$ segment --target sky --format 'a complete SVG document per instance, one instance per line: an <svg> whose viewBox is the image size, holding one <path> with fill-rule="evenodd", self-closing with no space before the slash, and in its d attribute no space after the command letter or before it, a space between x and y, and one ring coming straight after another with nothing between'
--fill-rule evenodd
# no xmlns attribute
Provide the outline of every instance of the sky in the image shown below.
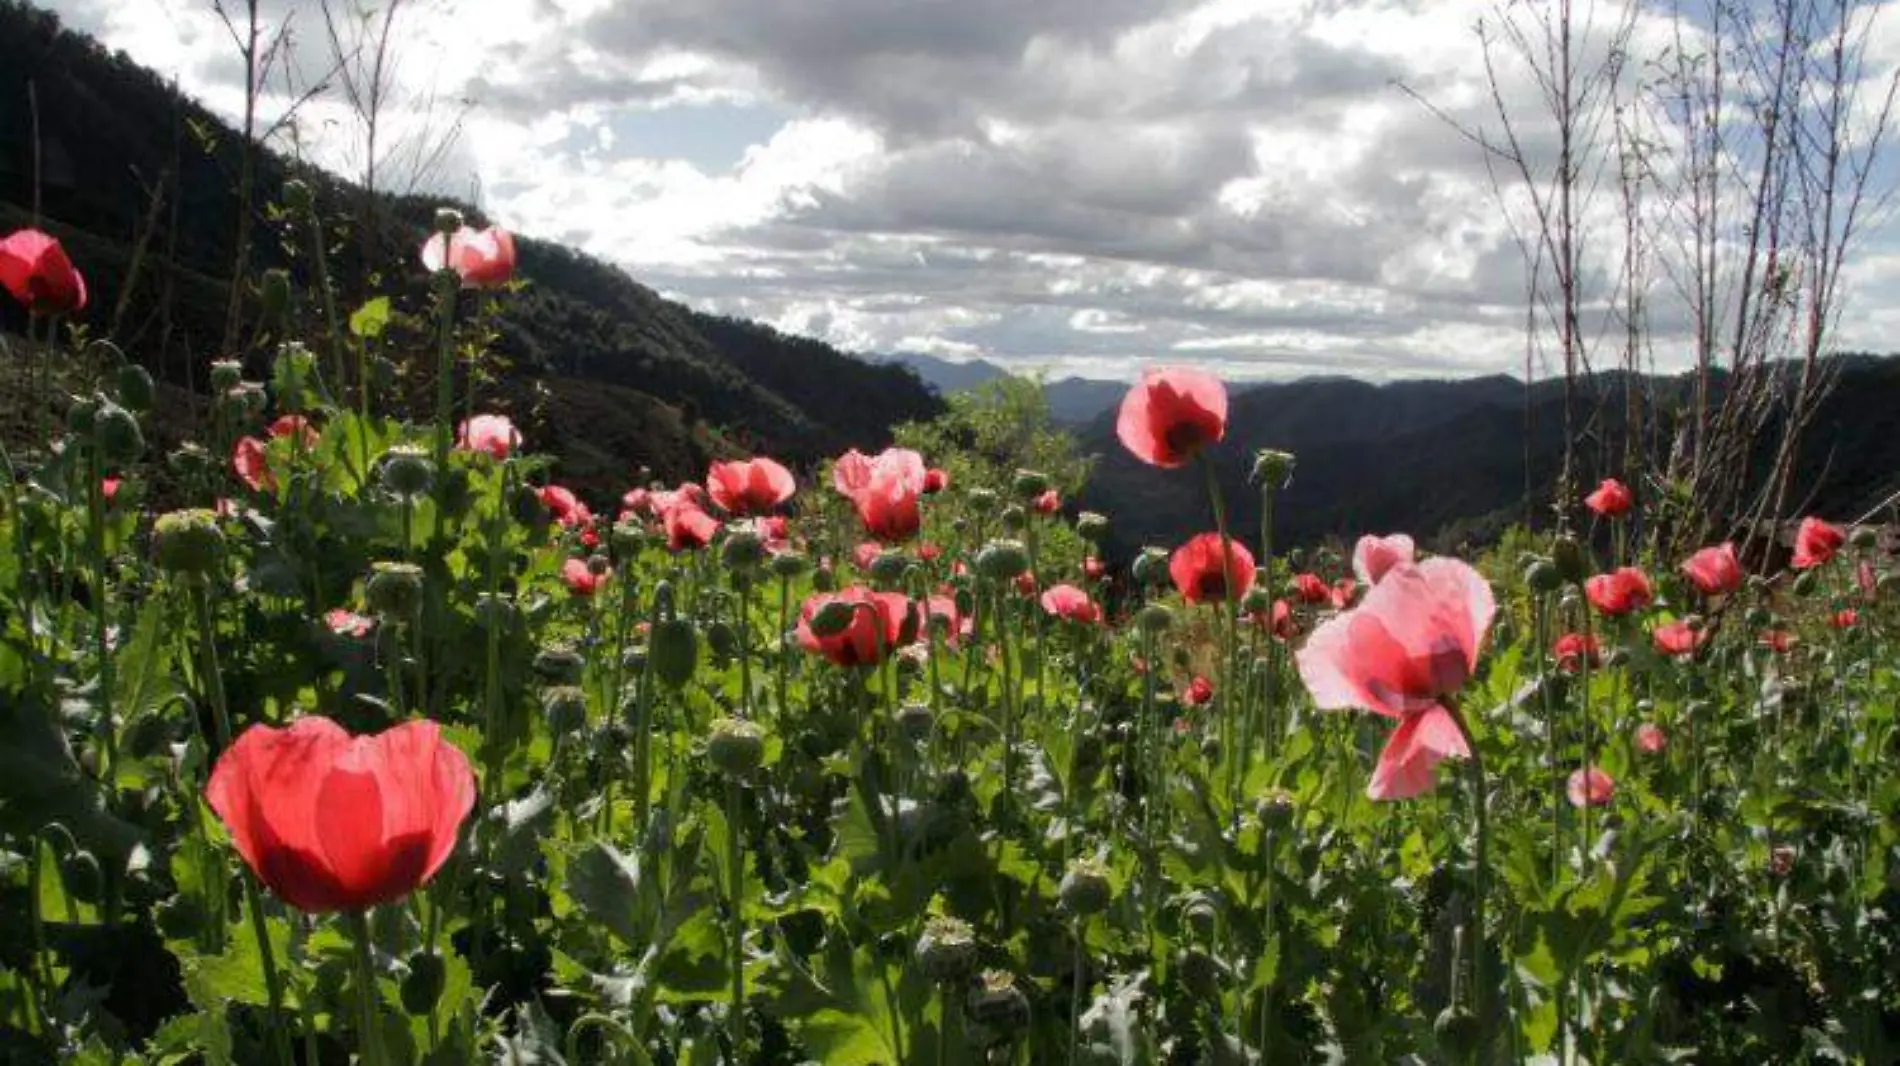
<svg viewBox="0 0 1900 1066"><path fill-rule="evenodd" d="M977 358L1050 374L1129 379L1148 363L1197 363L1239 380L1341 374L1374 380L1525 372L1530 191L1469 133L1502 144L1501 100L1523 155L1543 174L1556 158L1536 72L1509 48L1507 30L1536 31L1529 0L1094 0L404 0L397 10L388 184L457 195L517 232L568 244L618 264L659 292L707 310L754 318L852 350ZM1680 259L1683 143L1650 93L1668 57L1710 47L1711 27L1646 8L1581 2L1578 38L1587 61L1620 34L1632 59L1612 87L1644 134L1652 185L1641 199L1648 363L1672 371L1690 358ZM52 0L61 19L169 77L217 112L238 114L244 75L211 0ZM325 80L334 87L302 104L278 142L347 175L361 172L361 132L337 92L318 0L261 0L268 26L288 26L291 43L267 112ZM1900 237L1884 203L1870 202L1843 274L1839 345L1884 351L1900 344ZM1578 211L1592 232L1581 283L1599 301L1615 292L1625 254L1617 169L1590 162ZM1855 9L1868 34L1854 145L1862 148L1900 57L1900 33L1877 3ZM1594 310L1585 325L1596 361L1617 360L1621 321ZM1604 159L1614 133L1601 121L1590 142ZM1550 344L1538 344L1531 370L1552 373ZM1733 189L1723 192L1724 218L1743 217ZM1745 121L1746 74L1729 107ZM1874 192L1885 192L1889 167L1874 168Z"/></svg>

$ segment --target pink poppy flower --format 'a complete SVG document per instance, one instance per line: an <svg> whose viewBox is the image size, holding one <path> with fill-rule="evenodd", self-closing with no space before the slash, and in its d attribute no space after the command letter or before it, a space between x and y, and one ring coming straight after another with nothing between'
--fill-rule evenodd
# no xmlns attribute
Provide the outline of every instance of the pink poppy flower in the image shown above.
<svg viewBox="0 0 1900 1066"><path fill-rule="evenodd" d="M1048 614L1078 623L1091 625L1101 622L1101 608L1082 590L1070 584L1058 584L1045 591L1040 598L1041 606Z"/></svg>
<svg viewBox="0 0 1900 1066"><path fill-rule="evenodd" d="M1250 552L1239 541L1233 541L1223 560L1223 542L1219 533L1203 533L1192 538L1173 553L1169 563L1170 576L1178 592L1190 603L1195 604L1225 600L1238 602L1251 589L1255 579L1255 561Z"/></svg>
<svg viewBox="0 0 1900 1066"><path fill-rule="evenodd" d="M0 288L5 288L31 315L66 315L83 310L88 300L86 283L57 239L37 230L26 229L14 232L0 242Z"/></svg>
<svg viewBox="0 0 1900 1066"><path fill-rule="evenodd" d="M515 273L517 256L513 237L508 231L498 226L480 230L464 226L448 238L437 232L424 243L421 254L423 265L430 271L454 270L465 288L491 288L505 285Z"/></svg>
<svg viewBox="0 0 1900 1066"><path fill-rule="evenodd" d="M1593 765L1575 771L1569 776L1566 787L1567 798L1573 807L1604 806L1611 802L1615 792L1615 781L1606 773Z"/></svg>
<svg viewBox="0 0 1900 1066"><path fill-rule="evenodd" d="M1227 428L1228 396L1219 378L1198 369L1178 367L1149 368L1125 397L1118 411L1117 434L1122 444L1139 460L1158 467L1177 468L1186 465L1204 446L1222 441Z"/></svg>
<svg viewBox="0 0 1900 1066"><path fill-rule="evenodd" d="M1633 494L1629 488L1617 479L1609 478L1602 481L1598 488L1585 498L1585 504L1592 512L1604 517L1615 518L1626 514L1634 504Z"/></svg>
<svg viewBox="0 0 1900 1066"><path fill-rule="evenodd" d="M1634 737L1637 748L1644 753L1654 755L1663 751L1667 743L1666 735L1662 729L1653 723L1644 723L1636 729Z"/></svg>
<svg viewBox="0 0 1900 1066"><path fill-rule="evenodd" d="M1657 626L1652 633L1652 640L1657 651L1670 656L1682 657L1694 654L1705 642L1707 634L1686 620L1677 619Z"/></svg>
<svg viewBox="0 0 1900 1066"><path fill-rule="evenodd" d="M580 597L593 596L607 579L607 574L596 574L585 559L569 558L563 564L561 574L562 580L572 594Z"/></svg>
<svg viewBox="0 0 1900 1066"><path fill-rule="evenodd" d="M900 542L913 536L922 524L919 502L927 475L922 458L916 451L892 447L872 458L852 449L834 463L833 484L837 490L851 500L867 531L873 536L886 542Z"/></svg>
<svg viewBox="0 0 1900 1066"><path fill-rule="evenodd" d="M1646 574L1637 567L1622 567L1610 573L1593 576L1585 581L1585 596L1595 608L1606 615L1619 616L1647 607L1653 601L1653 589Z"/></svg>
<svg viewBox="0 0 1900 1066"><path fill-rule="evenodd" d="M1374 585L1394 566L1415 561L1415 547L1412 537L1404 534L1394 534L1384 537L1369 535L1361 536L1356 544L1352 562L1355 575L1361 584Z"/></svg>
<svg viewBox="0 0 1900 1066"><path fill-rule="evenodd" d="M486 453L497 460L506 460L522 443L521 435L510 419L503 415L493 414L480 414L464 421L458 429L458 448L465 451Z"/></svg>
<svg viewBox="0 0 1900 1066"><path fill-rule="evenodd" d="M1716 546L1704 548L1694 553L1682 564L1682 572L1704 596L1728 595L1738 590L1744 581L1744 575L1732 542L1725 542Z"/></svg>
<svg viewBox="0 0 1900 1066"><path fill-rule="evenodd" d="M1552 654L1558 668L1564 672L1573 673L1580 671L1585 665L1594 668L1601 664L1600 644L1592 635L1573 632L1564 634L1555 641L1552 647Z"/></svg>
<svg viewBox="0 0 1900 1066"><path fill-rule="evenodd" d="M729 514L740 516L768 513L791 498L796 490L796 483L790 471L775 460L765 457L756 457L748 460L712 463L708 472L707 487L714 503Z"/></svg>
<svg viewBox="0 0 1900 1066"><path fill-rule="evenodd" d="M1842 529L1815 517L1807 517L1802 520L1798 528L1792 562L1795 569L1806 569L1822 565L1831 560L1845 542L1845 534Z"/></svg>

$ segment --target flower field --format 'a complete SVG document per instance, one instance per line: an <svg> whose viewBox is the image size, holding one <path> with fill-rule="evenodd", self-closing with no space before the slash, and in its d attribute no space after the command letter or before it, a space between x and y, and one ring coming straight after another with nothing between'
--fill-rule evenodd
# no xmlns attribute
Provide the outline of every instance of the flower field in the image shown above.
<svg viewBox="0 0 1900 1066"><path fill-rule="evenodd" d="M458 382L459 329L510 282L512 240L447 219L425 247L437 344L402 357L436 367L434 414L385 411L360 357L370 325L211 369L215 402L197 445L165 454L145 443L154 383L115 349L84 337L85 281L57 243L27 230L0 242L0 282L33 323L12 364L64 390L27 450L9 453L0 526L0 1060L8 1063L507 1064L1888 1063L1900 1056L1894 590L1873 532L1806 517L1786 559L1761 538L1664 551L1642 522L1658 486L1608 481L1570 508L1563 533L1515 536L1480 559L1430 554L1405 535L1365 530L1340 551L1275 545L1272 504L1298 457L1266 451L1254 463L1265 522L1237 529L1211 490L1200 535L1120 563L1097 555L1113 517L1072 511L1074 485L983 450L847 452L819 471L794 471L764 455L719 460L692 484L639 484L631 456L624 499L581 500L472 382ZM1117 437L1158 478L1201 479L1228 430L1226 387L1207 372L1151 368L1121 403Z"/></svg>

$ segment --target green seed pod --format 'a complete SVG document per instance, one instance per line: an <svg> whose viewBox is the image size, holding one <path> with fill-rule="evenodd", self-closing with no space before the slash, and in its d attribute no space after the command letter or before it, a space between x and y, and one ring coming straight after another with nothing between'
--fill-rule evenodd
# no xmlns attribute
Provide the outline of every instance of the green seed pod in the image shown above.
<svg viewBox="0 0 1900 1066"><path fill-rule="evenodd" d="M1173 625L1173 613L1167 606L1157 603L1150 603L1141 608L1136 617L1137 624L1143 632L1156 635L1164 633Z"/></svg>
<svg viewBox="0 0 1900 1066"><path fill-rule="evenodd" d="M721 547L721 561L728 570L737 575L751 575L766 561L766 552L763 542L755 531L741 528L730 531Z"/></svg>
<svg viewBox="0 0 1900 1066"><path fill-rule="evenodd" d="M882 586L893 586L902 581L911 564L911 560L901 552L882 552L873 562L870 571L873 581Z"/></svg>
<svg viewBox="0 0 1900 1066"><path fill-rule="evenodd" d="M1217 929L1218 919L1218 909L1214 901L1203 892L1197 891L1188 894L1183 898L1181 906L1182 921L1198 941L1205 943L1211 941Z"/></svg>
<svg viewBox="0 0 1900 1066"><path fill-rule="evenodd" d="M1267 589L1264 582L1257 581L1255 585L1242 600L1242 611L1251 615L1260 615L1269 613L1272 608L1272 595Z"/></svg>
<svg viewBox="0 0 1900 1066"><path fill-rule="evenodd" d="M929 918L915 948L915 956L924 974L932 983L945 987L955 986L968 980L976 965L978 952L973 930L967 923L954 917L934 916Z"/></svg>
<svg viewBox="0 0 1900 1066"><path fill-rule="evenodd" d="M1284 451L1269 449L1262 449L1255 454L1251 477L1255 483L1276 489L1283 488L1289 481L1293 473L1296 461L1294 454Z"/></svg>
<svg viewBox="0 0 1900 1066"><path fill-rule="evenodd" d="M1019 505L1012 504L1003 508L1000 514L1000 520L1004 529L1012 532L1024 529L1027 523L1027 511Z"/></svg>
<svg viewBox="0 0 1900 1066"><path fill-rule="evenodd" d="M237 360L214 360L210 365L209 378L210 387L214 393L223 394L239 387L242 380L242 365Z"/></svg>
<svg viewBox="0 0 1900 1066"><path fill-rule="evenodd" d="M1273 788L1262 793L1255 803L1255 814L1264 829L1277 832L1286 828L1292 823L1296 810L1293 795L1285 789Z"/></svg>
<svg viewBox="0 0 1900 1066"><path fill-rule="evenodd" d="M1168 584L1171 580L1169 569L1170 558L1166 550L1149 547L1143 549L1134 561L1131 572L1136 581L1140 584L1151 587L1159 587Z"/></svg>
<svg viewBox="0 0 1900 1066"><path fill-rule="evenodd" d="M1757 606L1749 609L1745 615L1745 620L1749 628L1755 630L1760 630L1768 628L1774 623L1774 615L1766 608Z"/></svg>
<svg viewBox="0 0 1900 1066"><path fill-rule="evenodd" d="M973 508L980 514L988 513L995 505L997 501L996 493L992 489L978 487L968 491L968 499Z"/></svg>
<svg viewBox="0 0 1900 1066"><path fill-rule="evenodd" d="M574 685L579 683L584 670L584 662L581 655L570 645L558 644L541 649L535 656L532 665L536 674L554 685Z"/></svg>
<svg viewBox="0 0 1900 1066"><path fill-rule="evenodd" d="M123 407L109 401L101 404L95 416L93 427L93 437L103 459L110 464L128 463L138 458L144 450L144 440L136 417Z"/></svg>
<svg viewBox="0 0 1900 1066"><path fill-rule="evenodd" d="M1221 757L1222 747L1219 736L1209 735L1202 740L1200 748L1202 759L1209 763L1217 763Z"/></svg>
<svg viewBox="0 0 1900 1066"><path fill-rule="evenodd" d="M464 217L460 211L451 207L443 206L436 209L434 220L434 227L437 233L451 235L462 229L465 223Z"/></svg>
<svg viewBox="0 0 1900 1066"><path fill-rule="evenodd" d="M1027 570L1028 560L1026 551L1020 542L1008 540L992 541L977 553L976 568L979 574L987 579L998 582L1012 580Z"/></svg>
<svg viewBox="0 0 1900 1066"><path fill-rule="evenodd" d="M756 723L744 719L724 718L713 721L709 729L708 756L715 767L731 778L742 779L750 777L762 764L764 753L764 733Z"/></svg>
<svg viewBox="0 0 1900 1066"><path fill-rule="evenodd" d="M60 862L60 874L67 894L82 903L95 904L103 897L104 885L104 874L98 859L91 852L81 850L67 856Z"/></svg>
<svg viewBox="0 0 1900 1066"><path fill-rule="evenodd" d="M1110 530L1110 523L1108 517L1092 511L1083 511L1078 515L1075 526L1077 534L1087 541L1099 544L1107 538Z"/></svg>
<svg viewBox="0 0 1900 1066"><path fill-rule="evenodd" d="M201 577L215 569L225 541L224 535L217 522L217 516L209 510L196 509L172 512L161 516L155 521L153 531L154 558L159 568L168 572L193 577Z"/></svg>
<svg viewBox="0 0 1900 1066"><path fill-rule="evenodd" d="M698 636L690 622L682 619L670 619L655 624L649 639L649 660L656 677L670 688L678 689L690 681L696 669L698 656Z"/></svg>
<svg viewBox="0 0 1900 1066"><path fill-rule="evenodd" d="M135 364L127 364L120 367L116 376L116 392L119 403L132 411L143 412L151 410L155 397L155 383L150 373L142 366Z"/></svg>
<svg viewBox="0 0 1900 1066"><path fill-rule="evenodd" d="M1792 583L1792 591L1798 596L1806 597L1813 594L1817 585L1817 570L1809 569L1801 572Z"/></svg>
<svg viewBox="0 0 1900 1066"><path fill-rule="evenodd" d="M934 723L932 711L927 704L913 701L905 704L896 714L896 724L901 734L914 743L920 743L928 739L931 734Z"/></svg>
<svg viewBox="0 0 1900 1066"><path fill-rule="evenodd" d="M852 603L835 600L822 605L808 622L808 628L815 637L826 638L836 636L846 631L851 625L856 613L856 608Z"/></svg>
<svg viewBox="0 0 1900 1066"><path fill-rule="evenodd" d="M383 561L374 563L365 584L365 599L370 611L385 621L408 622L413 620L421 608L424 576L421 567L408 563Z"/></svg>
<svg viewBox="0 0 1900 1066"><path fill-rule="evenodd" d="M1199 948L1190 948L1180 953L1176 960L1176 973L1182 985L1192 996L1207 1001L1216 1001L1226 976L1225 967L1215 958Z"/></svg>
<svg viewBox="0 0 1900 1066"><path fill-rule="evenodd" d="M399 498L413 501L427 495L434 483L435 467L426 449L408 445L399 445L389 449L384 455L379 478L385 489Z"/></svg>
<svg viewBox="0 0 1900 1066"><path fill-rule="evenodd" d="M314 208L314 197L310 186L301 179L290 179L285 182L282 188L282 197L284 205L292 212L298 214L307 214Z"/></svg>
<svg viewBox="0 0 1900 1066"><path fill-rule="evenodd" d="M1105 910L1112 900L1112 886L1105 866L1093 859L1078 859L1070 863L1059 885L1058 894L1059 901L1064 910L1077 917L1086 917Z"/></svg>
<svg viewBox="0 0 1900 1066"><path fill-rule="evenodd" d="M774 574L783 578L794 579L810 571L811 565L809 558L801 553L789 551L773 556L770 566Z"/></svg>
<svg viewBox="0 0 1900 1066"><path fill-rule="evenodd" d="M589 573L596 577L605 577L611 572L611 560L603 554L596 553L589 556L586 561L586 566Z"/></svg>
<svg viewBox="0 0 1900 1066"><path fill-rule="evenodd" d="M1476 1015L1464 1007L1453 1005L1441 1010L1434 1022L1434 1032L1440 1047L1451 1061L1458 1062L1469 1061L1472 1054L1478 1050L1480 1027Z"/></svg>
<svg viewBox="0 0 1900 1066"><path fill-rule="evenodd" d="M586 694L577 686L563 685L548 689L543 695L543 706L551 731L559 737L577 732L585 727L587 719Z"/></svg>
<svg viewBox="0 0 1900 1066"><path fill-rule="evenodd" d="M639 521L632 519L616 521L612 529L610 544L615 555L622 560L630 560L636 557L644 548L647 541L647 531Z"/></svg>
<svg viewBox="0 0 1900 1066"><path fill-rule="evenodd" d="M1590 564L1588 556L1579 540L1573 536L1563 535L1555 540L1552 547L1552 560L1565 582L1572 584L1581 584L1588 575Z"/></svg>
<svg viewBox="0 0 1900 1066"><path fill-rule="evenodd" d="M1863 550L1871 549L1877 546L1878 538L1878 531L1873 526L1858 526L1853 528L1848 537L1848 543L1855 548Z"/></svg>
<svg viewBox="0 0 1900 1066"><path fill-rule="evenodd" d="M983 973L978 983L969 994L965 1005L971 1021L992 1033L998 1042L1011 1040L1029 1025L1032 1013L1028 999L1015 984L1013 975L1005 971L990 970Z"/></svg>
<svg viewBox="0 0 1900 1066"><path fill-rule="evenodd" d="M1563 575L1555 563L1548 559L1538 558L1525 568L1524 575L1526 583L1533 591L1543 594L1553 593L1563 586Z"/></svg>
<svg viewBox="0 0 1900 1066"><path fill-rule="evenodd" d="M739 652L739 643L736 628L721 618L712 622L707 628L708 644L714 655L723 660L733 658Z"/></svg>
<svg viewBox="0 0 1900 1066"><path fill-rule="evenodd" d="M1015 495L1023 499L1033 499L1048 491L1050 484L1047 475L1035 470L1019 469L1014 476L1012 486Z"/></svg>
<svg viewBox="0 0 1900 1066"><path fill-rule="evenodd" d="M99 400L94 397L74 397L67 411L66 423L69 431L76 436L91 436L100 406Z"/></svg>
<svg viewBox="0 0 1900 1066"><path fill-rule="evenodd" d="M444 989L446 974L445 964L440 956L419 950L406 959L407 971L400 985L400 997L404 1010L412 1016L421 1017L429 1015L434 1009Z"/></svg>
<svg viewBox="0 0 1900 1066"><path fill-rule="evenodd" d="M512 624L516 614L514 602L504 595L491 595L483 593L477 596L474 613L478 625L485 631L491 628L499 628L505 632Z"/></svg>

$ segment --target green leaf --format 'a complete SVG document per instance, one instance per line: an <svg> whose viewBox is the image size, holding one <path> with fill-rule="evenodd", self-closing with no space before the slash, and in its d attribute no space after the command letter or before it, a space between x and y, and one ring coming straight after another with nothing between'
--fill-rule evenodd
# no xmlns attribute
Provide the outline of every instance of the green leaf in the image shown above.
<svg viewBox="0 0 1900 1066"><path fill-rule="evenodd" d="M391 316L391 304L388 297L376 297L363 304L350 315L349 328L352 335L364 339L374 339L380 337L387 327Z"/></svg>

